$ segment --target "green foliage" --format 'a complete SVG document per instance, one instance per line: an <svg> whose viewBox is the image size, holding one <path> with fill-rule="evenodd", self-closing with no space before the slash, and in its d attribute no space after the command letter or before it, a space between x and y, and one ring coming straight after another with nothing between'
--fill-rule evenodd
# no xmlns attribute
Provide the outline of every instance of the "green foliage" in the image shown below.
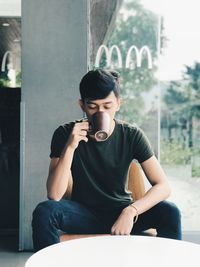
<svg viewBox="0 0 200 267"><path fill-rule="evenodd" d="M9 80L1 79L0 80L0 86L3 87L9 87Z"/></svg>
<svg viewBox="0 0 200 267"><path fill-rule="evenodd" d="M196 62L195 61L194 67L186 66L185 76L187 76L184 78L188 79L191 86L194 90L199 91L200 89L200 63Z"/></svg>
<svg viewBox="0 0 200 267"><path fill-rule="evenodd" d="M171 141L167 140L162 140L161 145L161 149L160 154L161 158L161 162L163 165L174 166L180 165L181 166L187 165L191 165L191 177L198 178L200 178L200 149L195 149L195 150L188 147L184 146L182 142L175 140Z"/></svg>
<svg viewBox="0 0 200 267"><path fill-rule="evenodd" d="M163 106L163 115L161 123L163 127L168 128L168 132L171 133L170 128L178 128L182 130L187 129L187 137L184 138L188 140L188 146L192 148L194 141L193 131L194 123L194 118L200 118L200 63L196 62L192 67L187 66L182 80L178 82L176 81L171 81L163 98L164 105ZM169 135L169 140L171 137Z"/></svg>
<svg viewBox="0 0 200 267"><path fill-rule="evenodd" d="M106 45L110 47L113 45L117 45L121 51L123 64L125 62L128 49L134 44L139 50L145 45L149 47L153 60L153 68L149 70L147 63L147 57L144 55L142 62L141 67L136 67L136 56L133 52L131 65L131 69L122 68L118 70L121 76L121 93L123 104L119 112L118 117L131 122L136 122L140 124L145 120L146 116L144 109L145 104L142 93L151 91L158 81L155 77L155 72L157 69L155 62L157 55L157 46L158 16L143 7L138 0L125 0L123 3L122 10L119 14L116 23L115 28ZM113 64L112 68L115 68L117 61L116 53L113 53ZM101 62L101 67L106 68L105 54Z"/></svg>
<svg viewBox="0 0 200 267"><path fill-rule="evenodd" d="M188 98L186 94L183 86L180 81L171 81L169 85L168 89L164 97L164 100L167 105L173 108L174 106L175 105L185 103L188 101Z"/></svg>
<svg viewBox="0 0 200 267"><path fill-rule="evenodd" d="M21 71L18 71L16 75L16 83L17 87L21 87L21 83L22 79L21 75Z"/></svg>
<svg viewBox="0 0 200 267"><path fill-rule="evenodd" d="M0 72L0 86L3 87L8 87L9 85L9 80L7 76L7 73L3 72Z"/></svg>
<svg viewBox="0 0 200 267"><path fill-rule="evenodd" d="M192 177L198 178L196 177L200 178L200 166L195 166L197 167L192 168Z"/></svg>
<svg viewBox="0 0 200 267"><path fill-rule="evenodd" d="M181 165L190 164L191 162L192 151L190 148L184 147L182 143L178 141L174 140L170 142L169 140L162 140L161 145L161 149L160 153L161 161L162 164L171 165Z"/></svg>
<svg viewBox="0 0 200 267"><path fill-rule="evenodd" d="M119 113L117 114L117 118L128 122L131 123L137 122L138 125L141 125L144 120L144 115L146 114L141 114L141 110L142 110L144 106L144 102L142 96L138 96L136 99L133 95L132 98L130 95L129 99L127 96L127 98L123 97L123 99L121 107ZM140 106L140 109L138 109L138 106Z"/></svg>
<svg viewBox="0 0 200 267"><path fill-rule="evenodd" d="M7 87L7 88L11 87L10 85L10 81L8 77L6 72L2 72L4 73L0 73L0 86L3 87ZM16 87L21 87L21 71L17 71L16 76Z"/></svg>
<svg viewBox="0 0 200 267"><path fill-rule="evenodd" d="M161 159L162 163L172 165L181 164L179 165L191 164L191 173L192 177L200 177L200 150L194 148L199 146L200 135L198 130L198 126L200 115L200 63L196 62L193 66L186 66L185 72L181 81L171 81L163 98L163 105L161 125L163 129L167 129L168 137L167 135L168 141L164 140L161 144Z"/></svg>
<svg viewBox="0 0 200 267"><path fill-rule="evenodd" d="M196 177L200 178L200 148L197 148L193 150L192 161L192 177L198 178Z"/></svg>

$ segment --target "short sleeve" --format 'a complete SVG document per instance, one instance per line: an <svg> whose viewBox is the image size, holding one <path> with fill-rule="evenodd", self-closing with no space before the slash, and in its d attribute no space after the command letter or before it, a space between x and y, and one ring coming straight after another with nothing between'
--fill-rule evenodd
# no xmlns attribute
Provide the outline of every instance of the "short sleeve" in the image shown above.
<svg viewBox="0 0 200 267"><path fill-rule="evenodd" d="M137 159L139 163L141 163L148 159L152 156L154 155L154 153L150 143L147 137L143 131L139 128L138 127L137 132L135 137L134 148L134 155L135 159Z"/></svg>
<svg viewBox="0 0 200 267"><path fill-rule="evenodd" d="M62 152L69 137L71 131L71 127L69 125L65 125L57 128L54 133L51 141L51 145L50 150L51 148L50 157L51 158L56 157L60 157Z"/></svg>

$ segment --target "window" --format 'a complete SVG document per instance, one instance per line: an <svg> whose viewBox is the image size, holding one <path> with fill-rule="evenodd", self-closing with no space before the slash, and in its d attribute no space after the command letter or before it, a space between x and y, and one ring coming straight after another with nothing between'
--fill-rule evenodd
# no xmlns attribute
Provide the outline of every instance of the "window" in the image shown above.
<svg viewBox="0 0 200 267"><path fill-rule="evenodd" d="M11 17L6 17L2 16L0 19L0 180L1 184L0 191L0 210L2 217L0 224L0 229L18 229L19 213L19 168L20 164L19 160L20 150L20 111L21 89L21 18Z"/></svg>
<svg viewBox="0 0 200 267"><path fill-rule="evenodd" d="M200 209L198 203L200 195L200 57L199 46L200 38L197 27L199 19L197 4L195 0L182 2L178 0L172 1L165 1L162 6L157 0L126 0L117 2L112 13L113 17L108 20L105 16L102 24L107 26L104 37L92 36L92 44L97 44L92 46L91 68L95 67L114 68L120 72L122 81L121 91L123 102L118 118L137 124L146 132L160 161L168 176L173 192L169 199L177 204L182 213L183 230L195 231L200 230ZM191 16L186 20L189 12ZM112 18L117 14L116 20Z"/></svg>

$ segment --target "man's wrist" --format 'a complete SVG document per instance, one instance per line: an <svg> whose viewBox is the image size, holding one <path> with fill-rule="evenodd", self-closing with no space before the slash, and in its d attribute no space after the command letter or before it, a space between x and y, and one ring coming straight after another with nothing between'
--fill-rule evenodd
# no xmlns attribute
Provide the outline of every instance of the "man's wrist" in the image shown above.
<svg viewBox="0 0 200 267"><path fill-rule="evenodd" d="M137 222L139 214L138 210L134 204L133 203L130 205L128 206L130 207L135 211L134 222L135 224Z"/></svg>
<svg viewBox="0 0 200 267"><path fill-rule="evenodd" d="M131 204L124 209L123 212L127 214L127 213L131 215L133 218L133 222L136 223L138 219L139 214L138 210L135 205L132 204L134 203Z"/></svg>
<svg viewBox="0 0 200 267"><path fill-rule="evenodd" d="M137 210L133 209L130 205L128 206L125 208L124 208L123 212L130 215L134 220L134 216L135 217L137 212L135 211Z"/></svg>

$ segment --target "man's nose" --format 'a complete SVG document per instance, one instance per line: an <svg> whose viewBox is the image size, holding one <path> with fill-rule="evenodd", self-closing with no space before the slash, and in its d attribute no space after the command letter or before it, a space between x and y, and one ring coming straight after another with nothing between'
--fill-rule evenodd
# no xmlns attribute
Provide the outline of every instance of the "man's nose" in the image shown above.
<svg viewBox="0 0 200 267"><path fill-rule="evenodd" d="M98 111L104 112L105 110L105 109L103 106L99 106Z"/></svg>

